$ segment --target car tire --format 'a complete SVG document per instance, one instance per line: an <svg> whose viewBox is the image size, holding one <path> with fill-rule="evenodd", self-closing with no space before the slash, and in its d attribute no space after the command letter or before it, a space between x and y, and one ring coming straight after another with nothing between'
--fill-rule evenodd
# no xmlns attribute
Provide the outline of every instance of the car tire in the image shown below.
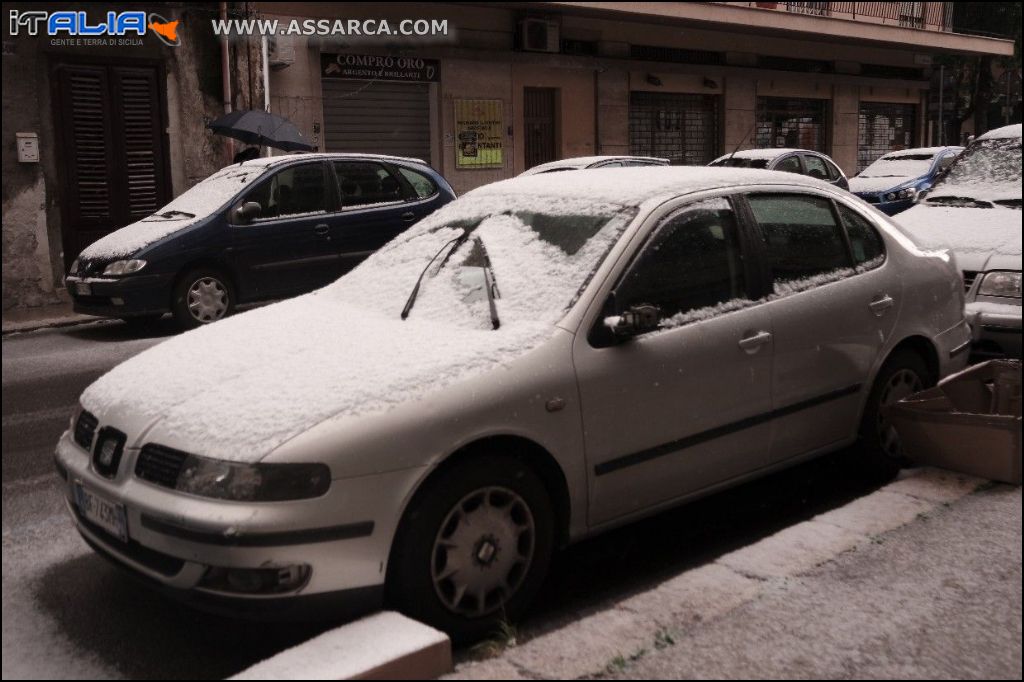
<svg viewBox="0 0 1024 682"><path fill-rule="evenodd" d="M900 350L887 359L877 374L865 407L860 427L860 457L866 473L884 480L893 477L908 461L903 453L898 435L885 416L884 407L910 395L933 386L935 380L925 361L919 354L909 350Z"/></svg>
<svg viewBox="0 0 1024 682"><path fill-rule="evenodd" d="M507 454L485 454L461 461L433 478L418 492L404 514L392 548L387 581L387 602L410 616L446 632L457 643L471 642L495 634L522 615L544 581L554 548L555 527L551 501L543 481L523 459Z"/></svg>
<svg viewBox="0 0 1024 682"><path fill-rule="evenodd" d="M191 329L211 323L228 316L233 312L236 302L235 290L230 278L220 271L212 268L198 268L185 272L178 280L173 291L172 304L172 312L178 324L185 329Z"/></svg>

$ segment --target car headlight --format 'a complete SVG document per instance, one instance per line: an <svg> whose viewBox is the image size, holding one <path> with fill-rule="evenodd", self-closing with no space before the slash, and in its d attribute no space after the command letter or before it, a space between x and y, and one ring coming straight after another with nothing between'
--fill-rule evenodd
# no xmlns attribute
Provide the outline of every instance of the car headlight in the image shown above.
<svg viewBox="0 0 1024 682"><path fill-rule="evenodd" d="M128 260L123 260L115 261L107 265L103 273L104 276L116 276L132 274L139 271L145 267L147 263L145 260L133 259Z"/></svg>
<svg viewBox="0 0 1024 682"><path fill-rule="evenodd" d="M1021 298L1021 272L1003 271L994 271L986 274L980 286L978 293L980 295L1017 298Z"/></svg>
<svg viewBox="0 0 1024 682"><path fill-rule="evenodd" d="M69 269L69 275L75 275L78 273L80 264L80 259L76 258L71 265Z"/></svg>
<svg viewBox="0 0 1024 682"><path fill-rule="evenodd" d="M323 464L255 463L249 464L212 459L190 454L183 463L175 486L176 490L205 497L241 501L280 501L313 498L325 494L330 486L331 477L329 468Z"/></svg>
<svg viewBox="0 0 1024 682"><path fill-rule="evenodd" d="M917 192L915 188L911 187L892 192L888 192L885 196L886 201L892 201L912 199L916 197Z"/></svg>

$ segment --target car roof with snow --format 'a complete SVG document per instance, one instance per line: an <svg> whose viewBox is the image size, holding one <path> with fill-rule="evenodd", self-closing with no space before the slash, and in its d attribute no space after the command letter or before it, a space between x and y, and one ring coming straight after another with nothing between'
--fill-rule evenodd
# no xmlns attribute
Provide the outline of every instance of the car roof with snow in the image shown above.
<svg viewBox="0 0 1024 682"><path fill-rule="evenodd" d="M916 148L893 151L886 154L881 158L888 160L914 156L922 156L927 155L934 156L946 150L961 151L965 148L958 146L936 146L934 147L928 147Z"/></svg>
<svg viewBox="0 0 1024 682"><path fill-rule="evenodd" d="M534 174L559 169L583 169L600 162L621 160L644 161L659 164L667 165L671 162L667 158L633 155L597 155L589 156L568 158L537 165L524 172L528 174Z"/></svg>
<svg viewBox="0 0 1024 682"><path fill-rule="evenodd" d="M792 148L762 148L758 149L751 149L739 150L734 153L724 154L711 163L715 163L729 158L773 160L784 155L795 153L802 153L821 154L812 150Z"/></svg>
<svg viewBox="0 0 1024 682"><path fill-rule="evenodd" d="M233 164L233 166L250 167L259 166L268 167L279 164L293 161L318 160L335 160L358 159L386 160L413 163L424 165L430 165L425 161L418 158L393 155L386 155L367 153L314 152L307 153L297 153L266 157L260 157Z"/></svg>
<svg viewBox="0 0 1024 682"><path fill-rule="evenodd" d="M799 184L822 188L834 189L830 184L805 176L757 169L696 166L651 166L641 167L606 169L584 169L577 172L522 176L486 185L471 191L464 196L481 197L492 195L528 195L537 197L539 204L560 197L583 199L626 206L638 206L651 199L675 196L707 190L755 184Z"/></svg>
<svg viewBox="0 0 1024 682"><path fill-rule="evenodd" d="M976 138L978 140L1022 138L1022 124L1015 124L991 130Z"/></svg>

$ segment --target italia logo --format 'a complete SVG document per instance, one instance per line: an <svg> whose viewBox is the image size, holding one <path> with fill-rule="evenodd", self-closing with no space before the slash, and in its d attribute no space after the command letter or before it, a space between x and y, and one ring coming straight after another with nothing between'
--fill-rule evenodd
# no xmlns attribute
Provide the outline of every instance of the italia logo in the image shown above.
<svg viewBox="0 0 1024 682"><path fill-rule="evenodd" d="M46 35L56 37L65 36L97 38L102 36L123 37L132 34L144 36L150 31L164 44L175 47L182 43L178 32L179 20L171 21L157 14L138 11L127 11L123 12L107 11L103 20L92 22L85 11L64 11L54 12L9 10L9 32L12 37L18 35L23 31L32 36L39 35L44 29Z"/></svg>

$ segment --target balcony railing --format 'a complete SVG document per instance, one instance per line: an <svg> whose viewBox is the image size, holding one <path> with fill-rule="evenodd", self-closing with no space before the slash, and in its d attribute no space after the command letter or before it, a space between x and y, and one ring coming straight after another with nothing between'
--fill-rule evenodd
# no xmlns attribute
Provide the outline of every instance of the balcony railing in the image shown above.
<svg viewBox="0 0 1024 682"><path fill-rule="evenodd" d="M1012 37L1011 26L1000 25L998 20L993 21L993 13L985 8L983 3L953 2L730 2L725 4L750 6L766 10L783 11L798 14L846 19L862 22L890 25L926 30L1007 38Z"/></svg>

